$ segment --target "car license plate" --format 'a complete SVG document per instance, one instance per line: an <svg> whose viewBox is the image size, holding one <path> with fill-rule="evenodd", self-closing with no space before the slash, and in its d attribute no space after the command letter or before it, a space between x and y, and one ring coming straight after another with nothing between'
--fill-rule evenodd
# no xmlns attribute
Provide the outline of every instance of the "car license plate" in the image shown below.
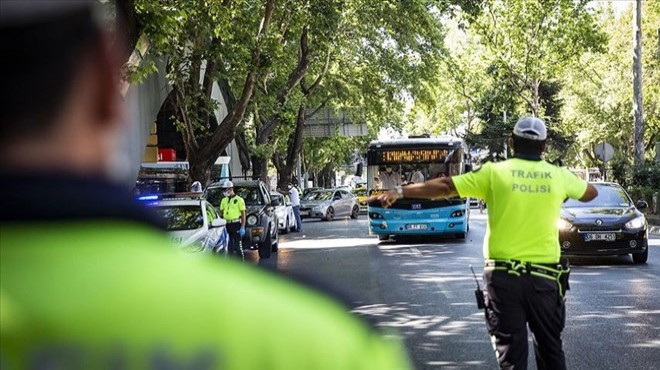
<svg viewBox="0 0 660 370"><path fill-rule="evenodd" d="M308 216L310 213L311 212L306 210L304 211L300 211L300 215L303 216Z"/></svg>
<svg viewBox="0 0 660 370"><path fill-rule="evenodd" d="M428 227L428 225L426 224L407 224L406 227L409 230L426 230Z"/></svg>
<svg viewBox="0 0 660 370"><path fill-rule="evenodd" d="M584 235L585 241L615 241L616 237L614 233L588 233Z"/></svg>

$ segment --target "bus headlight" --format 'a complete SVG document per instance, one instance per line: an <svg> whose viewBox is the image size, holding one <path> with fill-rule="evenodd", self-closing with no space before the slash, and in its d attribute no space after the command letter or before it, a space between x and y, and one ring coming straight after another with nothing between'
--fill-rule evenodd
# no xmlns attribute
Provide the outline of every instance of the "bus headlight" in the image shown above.
<svg viewBox="0 0 660 370"><path fill-rule="evenodd" d="M573 228L573 225L568 221L564 219L560 219L557 221L557 225L558 229L564 231L569 230Z"/></svg>
<svg viewBox="0 0 660 370"><path fill-rule="evenodd" d="M638 229L643 227L645 223L645 219L642 215L631 220L625 224L625 227L629 229Z"/></svg>
<svg viewBox="0 0 660 370"><path fill-rule="evenodd" d="M252 226L256 225L258 222L258 216L253 214L252 214L248 216L246 220L247 225Z"/></svg>
<svg viewBox="0 0 660 370"><path fill-rule="evenodd" d="M451 217L461 217L463 215L463 211L461 210L457 210L453 212L452 212L450 216Z"/></svg>
<svg viewBox="0 0 660 370"><path fill-rule="evenodd" d="M379 213L374 212L370 212L369 214L369 218L374 219L382 219L385 217Z"/></svg>

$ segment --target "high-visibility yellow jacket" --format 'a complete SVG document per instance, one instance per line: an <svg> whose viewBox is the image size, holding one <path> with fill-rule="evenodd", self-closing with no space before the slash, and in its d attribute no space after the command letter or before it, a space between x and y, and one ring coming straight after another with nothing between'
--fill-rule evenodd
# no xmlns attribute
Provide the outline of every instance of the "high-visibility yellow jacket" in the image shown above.
<svg viewBox="0 0 660 370"><path fill-rule="evenodd" d="M406 369L410 366L399 341L386 339L335 301L291 281L231 260L220 260L209 255L185 254L173 248L160 230L139 222L112 218L95 217L87 220L0 220L0 364L3 369L37 368L48 363L48 368L106 369L164 369L171 368L248 370L253 369Z"/></svg>

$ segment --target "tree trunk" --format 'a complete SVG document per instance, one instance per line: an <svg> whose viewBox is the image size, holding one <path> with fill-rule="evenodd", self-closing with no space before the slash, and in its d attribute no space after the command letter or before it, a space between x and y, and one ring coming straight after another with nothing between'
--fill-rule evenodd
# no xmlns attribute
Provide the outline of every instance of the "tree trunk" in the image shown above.
<svg viewBox="0 0 660 370"><path fill-rule="evenodd" d="M634 20L633 24L634 42L635 43L633 57L633 103L634 125L634 148L635 164L644 164L644 132L645 130L643 116L642 74L642 33L641 28L642 6L641 0L637 0L633 16Z"/></svg>
<svg viewBox="0 0 660 370"><path fill-rule="evenodd" d="M296 121L296 128L289 138L288 144L288 150L285 163L282 167L282 171L278 171L279 173L278 187L281 188L291 182L292 182L294 171L297 167L299 158L303 145L303 133L305 118L306 105L304 102L300 104Z"/></svg>
<svg viewBox="0 0 660 370"><path fill-rule="evenodd" d="M270 187L270 182L268 178L268 163L269 159L268 157L264 158L258 156L252 155L252 165L253 169L252 176L253 179L259 179L263 181L269 189Z"/></svg>
<svg viewBox="0 0 660 370"><path fill-rule="evenodd" d="M123 61L127 61L134 50L138 40L142 31L142 27L135 12L135 0L118 0L115 2L116 6L116 28L120 36L117 40L121 41L125 44L119 49L121 53L121 57Z"/></svg>
<svg viewBox="0 0 660 370"><path fill-rule="evenodd" d="M332 167L328 166L321 171L320 176L322 184L321 186L327 188L333 188L335 184L335 173Z"/></svg>
<svg viewBox="0 0 660 370"><path fill-rule="evenodd" d="M210 183L210 170L212 165L209 161L202 159L198 159L193 157L188 159L189 165L189 182L199 181L204 187Z"/></svg>
<svg viewBox="0 0 660 370"><path fill-rule="evenodd" d="M532 89L533 96L532 97L532 112L533 117L539 117L540 107L540 103L539 88L540 82L538 79L534 79Z"/></svg>
<svg viewBox="0 0 660 370"><path fill-rule="evenodd" d="M215 158L224 151L234 138L235 134L236 128L243 120L245 112L251 101L254 89L261 63L261 58L262 48L275 7L274 0L267 0L265 7L264 16L260 30L257 36L257 44L252 52L250 64L252 68L246 77L241 95L233 108L218 126L204 146L199 151L199 155L208 158Z"/></svg>

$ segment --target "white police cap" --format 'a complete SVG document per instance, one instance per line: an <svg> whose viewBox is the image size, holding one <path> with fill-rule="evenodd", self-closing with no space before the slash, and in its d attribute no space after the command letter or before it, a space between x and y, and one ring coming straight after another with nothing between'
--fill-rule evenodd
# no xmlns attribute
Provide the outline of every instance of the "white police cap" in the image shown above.
<svg viewBox="0 0 660 370"><path fill-rule="evenodd" d="M233 184L230 180L226 180L223 184L222 187L223 188L227 189L228 188L233 188L234 185Z"/></svg>
<svg viewBox="0 0 660 370"><path fill-rule="evenodd" d="M521 117L516 123L513 129L513 134L519 137L525 138L530 140L541 141L546 140L547 136L547 131L546 126L544 121L538 118L534 117Z"/></svg>

